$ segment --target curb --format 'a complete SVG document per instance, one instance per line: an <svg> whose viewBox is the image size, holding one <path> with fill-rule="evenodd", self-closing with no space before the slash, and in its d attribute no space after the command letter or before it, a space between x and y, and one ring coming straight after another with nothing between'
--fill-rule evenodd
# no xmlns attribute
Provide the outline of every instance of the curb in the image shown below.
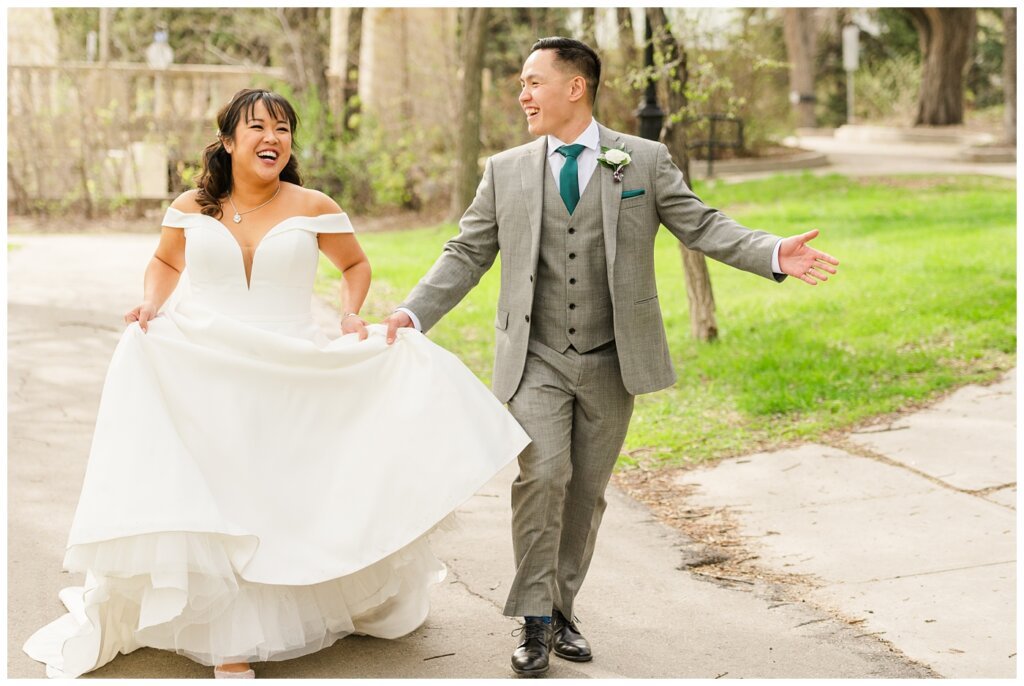
<svg viewBox="0 0 1024 686"><path fill-rule="evenodd" d="M992 135L987 133L972 132L952 127L896 127L857 125L843 125L834 131L833 137L837 140L856 142L902 142L959 145L981 145L993 143L994 139Z"/></svg>
<svg viewBox="0 0 1024 686"><path fill-rule="evenodd" d="M808 151L782 157L770 158L714 161L712 178L706 175L706 160L691 159L691 177L697 179L714 178L724 174L795 170L815 168L830 165L828 154L812 151Z"/></svg>
<svg viewBox="0 0 1024 686"><path fill-rule="evenodd" d="M1017 161L1016 147L1010 146L987 146L975 145L961 148L958 152L958 158L964 161L982 163L1012 163Z"/></svg>

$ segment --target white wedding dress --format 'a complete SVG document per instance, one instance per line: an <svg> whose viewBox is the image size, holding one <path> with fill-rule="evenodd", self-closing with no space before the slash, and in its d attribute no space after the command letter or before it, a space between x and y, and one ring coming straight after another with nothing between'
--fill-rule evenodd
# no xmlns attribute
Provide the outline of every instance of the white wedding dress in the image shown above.
<svg viewBox="0 0 1024 686"><path fill-rule="evenodd" d="M318 260L317 234L352 232L346 214L288 218L272 229L257 247L247 285L239 244L220 220L171 208L162 224L184 229L191 294L150 322L147 334L135 322L126 329L114 353L103 390L87 471L63 562L67 570L85 574L85 584L59 593L69 613L37 631L23 647L32 658L46 663L48 676L78 676L142 646L175 651L205 665L287 659L317 651L352 632L393 639L419 628L428 614L430 586L444 579L446 568L430 551L425 535L524 449L529 439L508 412L457 358L414 330L403 329L392 347L385 344L383 326L373 325L365 342L353 334L329 341L312 320L310 299Z"/></svg>

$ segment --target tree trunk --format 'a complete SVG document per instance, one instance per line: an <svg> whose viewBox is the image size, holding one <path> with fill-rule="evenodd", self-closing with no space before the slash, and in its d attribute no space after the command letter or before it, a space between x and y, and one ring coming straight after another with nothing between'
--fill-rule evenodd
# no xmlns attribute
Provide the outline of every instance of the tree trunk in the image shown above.
<svg viewBox="0 0 1024 686"><path fill-rule="evenodd" d="M460 12L462 31L461 50L462 78L456 155L456 161L450 214L451 220L457 220L471 203L480 179L478 161L481 148L480 131L483 65L486 42L489 10L485 7L465 7Z"/></svg>
<svg viewBox="0 0 1024 686"><path fill-rule="evenodd" d="M592 7L585 7L580 11L582 12L581 23L581 31L580 40L596 50L597 49L596 40L596 9Z"/></svg>
<svg viewBox="0 0 1024 686"><path fill-rule="evenodd" d="M344 129L350 133L357 129L357 116L360 112L360 103L358 97L361 42L362 32L363 7L351 7L349 11L347 30L347 51L345 72L343 82L343 113Z"/></svg>
<svg viewBox="0 0 1024 686"><path fill-rule="evenodd" d="M112 9L104 7L99 9L99 63L104 66L108 63L110 56L110 22Z"/></svg>
<svg viewBox="0 0 1024 686"><path fill-rule="evenodd" d="M635 66L641 57L636 45L636 39L633 27L632 14L630 8L626 7L620 7L616 9L619 28L619 49L622 53L625 64L631 67Z"/></svg>
<svg viewBox="0 0 1024 686"><path fill-rule="evenodd" d="M592 7L582 7L581 31L580 40L595 50L598 50L596 35L596 28L597 18L596 9ZM595 101L592 113L595 118L600 119L601 115L600 110L600 101Z"/></svg>
<svg viewBox="0 0 1024 686"><path fill-rule="evenodd" d="M804 128L812 128L816 126L815 106L815 73L816 35L813 9L809 8L783 8L784 32L790 68L790 96L797 115L797 126Z"/></svg>
<svg viewBox="0 0 1024 686"><path fill-rule="evenodd" d="M1003 8L1004 32L1004 56L1003 73L1004 95L1004 142L1008 145L1016 146L1016 8Z"/></svg>
<svg viewBox="0 0 1024 686"><path fill-rule="evenodd" d="M323 8L277 8L276 14L290 49L285 60L290 82L297 93L304 94L314 90L322 101L328 97L327 76L329 36L329 27L328 10Z"/></svg>
<svg viewBox="0 0 1024 686"><path fill-rule="evenodd" d="M964 78L971 54L976 26L976 10L960 8L914 8L905 10L917 28L922 55L923 67L921 88L915 125L941 126L962 124L964 111Z"/></svg>
<svg viewBox="0 0 1024 686"><path fill-rule="evenodd" d="M347 26L349 9L335 6L330 9L330 28L328 83L329 94L327 99L333 127L333 136L338 139L344 131L344 90L345 74L347 67Z"/></svg>
<svg viewBox="0 0 1024 686"><path fill-rule="evenodd" d="M668 115L662 130L662 142L667 146L677 165L683 173L686 183L690 185L688 148L683 116L687 103L685 89L688 76L686 54L669 30L669 22L663 8L648 9L655 38L668 70L666 77L662 79L662 91L666 99ZM699 252L691 250L680 242L690 314L691 332L695 339L709 342L717 339L718 334L713 291L705 256Z"/></svg>
<svg viewBox="0 0 1024 686"><path fill-rule="evenodd" d="M316 112L330 112L330 96L327 73L329 64L330 22L328 8L279 8L267 11L275 12L289 49L285 56L285 64L288 75L288 80L300 102L316 101ZM310 139L319 143L325 142L334 134L324 117L314 117L304 123ZM309 157L303 164L315 169L323 164L324 149L320 144L309 145ZM299 109L304 109L303 104L298 104Z"/></svg>

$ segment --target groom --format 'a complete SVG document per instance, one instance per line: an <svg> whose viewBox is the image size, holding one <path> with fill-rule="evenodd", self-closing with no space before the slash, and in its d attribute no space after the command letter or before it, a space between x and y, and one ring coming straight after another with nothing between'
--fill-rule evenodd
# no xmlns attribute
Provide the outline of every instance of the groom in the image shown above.
<svg viewBox="0 0 1024 686"><path fill-rule="evenodd" d="M521 640L511 658L515 673L533 675L547 672L549 648L568 661L592 660L591 648L574 623L574 601L587 572L606 503L604 493L629 425L635 395L666 388L675 382L660 310L654 272L654 239L661 223L688 247L735 267L778 281L791 274L812 285L834 273L837 260L806 245L817 231L785 239L745 228L700 201L688 188L664 145L606 129L591 116L600 78L600 59L590 47L576 40L554 37L535 42L522 70L519 102L535 141L489 158L475 198L460 222L460 234L448 241L439 259L398 310L385 320L389 344L400 326L429 330L473 288L501 251L501 286L495 322L496 348L493 389L533 440L519 457L519 474L512 487L512 527L516 573L503 614L525 618ZM623 148L629 154L604 153L603 148Z"/></svg>

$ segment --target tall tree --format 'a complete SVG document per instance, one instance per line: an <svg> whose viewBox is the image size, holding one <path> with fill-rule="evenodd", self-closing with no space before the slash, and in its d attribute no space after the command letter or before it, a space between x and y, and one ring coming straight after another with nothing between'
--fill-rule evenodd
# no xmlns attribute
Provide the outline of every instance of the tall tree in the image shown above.
<svg viewBox="0 0 1024 686"><path fill-rule="evenodd" d="M329 28L329 8L300 8L278 8L274 11L279 22L289 49L285 55L285 62L289 75L289 80L298 93L314 92L326 100L328 92L327 83L328 49L330 43Z"/></svg>
<svg viewBox="0 0 1024 686"><path fill-rule="evenodd" d="M915 124L939 126L962 124L964 111L964 75L970 59L976 27L976 10L972 8L926 8L906 9L918 32L923 64L921 88Z"/></svg>
<svg viewBox="0 0 1024 686"><path fill-rule="evenodd" d="M814 9L810 8L783 8L784 34L790 66L790 88L799 127L812 128L816 126L815 103L815 75L816 35L814 16Z"/></svg>
<svg viewBox="0 0 1024 686"><path fill-rule="evenodd" d="M462 80L459 104L459 119L456 149L455 171L450 213L452 219L458 219L472 202L479 180L479 158L481 147L480 131L482 95L482 81L489 12L488 7L465 7L460 11Z"/></svg>
<svg viewBox="0 0 1024 686"><path fill-rule="evenodd" d="M655 40L662 56L663 74L661 78L662 92L666 99L668 112L661 134L662 142L666 145L683 174L687 184L690 185L689 160L685 126L688 102L686 89L688 80L687 55L672 33L670 24L663 7L647 9ZM705 255L689 249L680 242L690 314L691 332L695 339L702 341L715 341L718 335L713 291Z"/></svg>
<svg viewBox="0 0 1024 686"><path fill-rule="evenodd" d="M330 8L299 8L266 9L268 13L273 12L280 25L287 48L284 53L284 62L290 84L294 90L300 111L316 114L303 122L312 143L308 149L309 158L306 164L307 168L318 169L322 167L326 152L326 143L334 138L334 133L330 120L331 107L327 76L329 61L330 31Z"/></svg>
<svg viewBox="0 0 1024 686"><path fill-rule="evenodd" d="M1004 51L1003 74L1004 104L1004 141L1009 145L1016 146L1016 17L1017 11L1015 7L1002 9L1004 28Z"/></svg>
<svg viewBox="0 0 1024 686"><path fill-rule="evenodd" d="M596 29L597 19L596 8L591 7L582 8L582 33L579 39L597 50Z"/></svg>
<svg viewBox="0 0 1024 686"><path fill-rule="evenodd" d="M343 124L346 131L352 132L357 129L356 123L361 109L358 97L360 57L364 7L352 7L348 9L347 38L347 48L345 72L343 80L342 97Z"/></svg>
<svg viewBox="0 0 1024 686"><path fill-rule="evenodd" d="M631 8L627 7L620 7L616 9L619 29L619 49L624 58L625 64L630 65L636 65L640 60L640 54L636 45L636 39L633 26L633 21Z"/></svg>

